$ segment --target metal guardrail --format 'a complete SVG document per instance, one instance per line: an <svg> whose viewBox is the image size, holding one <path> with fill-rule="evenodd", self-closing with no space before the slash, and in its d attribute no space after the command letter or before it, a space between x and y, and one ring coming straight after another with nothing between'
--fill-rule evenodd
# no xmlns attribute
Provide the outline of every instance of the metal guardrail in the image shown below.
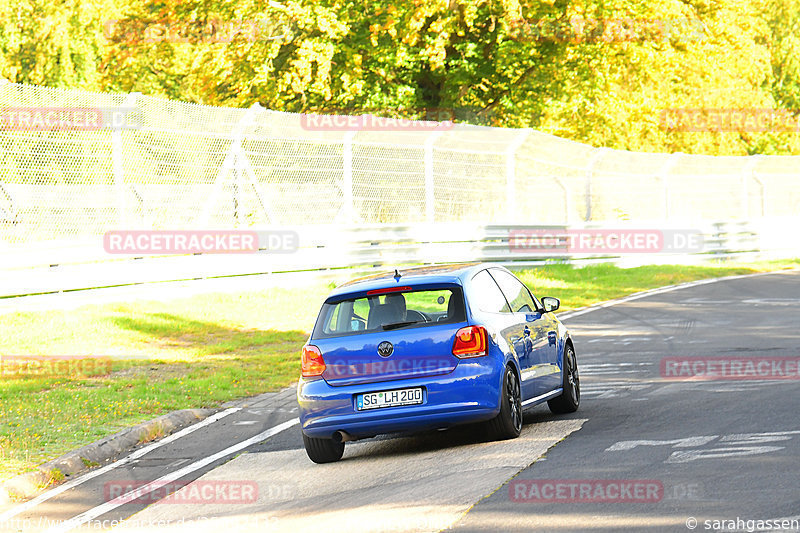
<svg viewBox="0 0 800 533"><path fill-rule="evenodd" d="M40 294L131 284L288 272L329 271L340 269L374 270L413 265L479 261L496 262L512 267L535 266L550 262L581 264L601 262L677 263L696 262L764 252L759 231L752 222L718 222L695 229L702 236L703 246L693 253L664 254L660 253L621 254L617 253L575 253L568 250L549 250L514 247L514 235L536 234L561 235L574 230L609 231L607 227L552 225L495 225L443 224L344 226L309 226L293 228L269 228L297 231L300 245L295 253L207 254L162 256L128 255L111 255L104 252L102 239L70 245L62 242L60 247L5 251L1 267L0 297ZM614 226L626 231L663 230L654 226L628 224Z"/></svg>

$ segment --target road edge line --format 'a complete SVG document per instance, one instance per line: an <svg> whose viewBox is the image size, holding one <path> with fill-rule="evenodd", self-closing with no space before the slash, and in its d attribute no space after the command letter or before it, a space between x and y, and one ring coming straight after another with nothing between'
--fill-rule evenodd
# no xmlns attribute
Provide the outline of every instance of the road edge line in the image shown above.
<svg viewBox="0 0 800 533"><path fill-rule="evenodd" d="M238 412L242 408L230 408L212 415L183 429L132 453L125 457L79 477L43 493L0 514L0 523L5 522L21 513L33 508L46 501L64 492L96 477L134 460L195 431L213 423L233 413Z"/></svg>
<svg viewBox="0 0 800 533"><path fill-rule="evenodd" d="M117 497L113 500L104 503L69 519L58 525L48 529L45 533L64 533L82 525L116 508L126 504L167 484L179 479L221 459L267 439L300 423L299 418L293 418L247 439L200 460L185 466L160 478Z"/></svg>

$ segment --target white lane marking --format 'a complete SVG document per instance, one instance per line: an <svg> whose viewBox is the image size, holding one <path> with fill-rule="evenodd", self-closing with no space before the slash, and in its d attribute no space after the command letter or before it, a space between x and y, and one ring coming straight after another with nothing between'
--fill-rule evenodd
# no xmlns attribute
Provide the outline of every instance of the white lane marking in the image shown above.
<svg viewBox="0 0 800 533"><path fill-rule="evenodd" d="M715 459L746 456L763 454L781 450L785 448L781 446L741 446L737 447L725 447L706 450L701 449L684 451L675 451L666 459L665 463L670 464L676 464L685 463L700 459Z"/></svg>
<svg viewBox="0 0 800 533"><path fill-rule="evenodd" d="M719 435L713 435L709 436L699 436L669 440L642 440L620 441L605 449L606 452L615 451L627 451L639 446L657 446L670 445L675 448L681 448L701 446L706 444L717 438Z"/></svg>
<svg viewBox="0 0 800 533"><path fill-rule="evenodd" d="M767 298L761 299L755 298L757 299L748 299L742 300L742 303L755 304L773 305L794 306L800 305L800 299L792 298Z"/></svg>
<svg viewBox="0 0 800 533"><path fill-rule="evenodd" d="M778 442L791 440L793 435L799 435L800 431L786 431L782 432L749 433L741 434L735 434L726 436L720 439L720 442L724 442L734 444L750 444L755 443Z"/></svg>
<svg viewBox="0 0 800 533"><path fill-rule="evenodd" d="M96 470L91 471L76 479L61 485L7 511L0 516L0 523L7 521L11 518L36 506L56 496L81 484L116 468L129 463L163 446L234 413L242 408L231 408L206 418L200 422L184 429L148 446L136 451L124 458Z"/></svg>
<svg viewBox="0 0 800 533"><path fill-rule="evenodd" d="M639 446L670 446L682 449L673 451L664 462L670 464L686 463L700 459L716 459L747 456L764 454L784 450L784 446L753 445L788 441L800 434L800 430L790 430L788 431L736 434L723 436L711 444L719 436L701 436L670 440L654 440L620 441L609 447L604 451L627 451Z"/></svg>
<svg viewBox="0 0 800 533"><path fill-rule="evenodd" d="M156 480L87 511L49 529L45 533L63 533L69 531L114 509L137 499L167 484L175 481L222 458L228 456L277 434L299 423L299 419L292 419L220 451L212 455L166 475Z"/></svg>
<svg viewBox="0 0 800 533"><path fill-rule="evenodd" d="M233 425L238 426L244 426L253 425L257 423L257 421L253 420L247 420L243 421L238 421L233 423Z"/></svg>
<svg viewBox="0 0 800 533"><path fill-rule="evenodd" d="M681 284L667 286L637 293L621 298L609 301L584 308L560 314L556 316L562 320L575 317L600 309L608 308L612 306L650 296L657 295L674 291L697 286L732 280L769 275L781 274L789 272L798 272L800 269L790 269L778 271L739 275L694 281Z"/></svg>

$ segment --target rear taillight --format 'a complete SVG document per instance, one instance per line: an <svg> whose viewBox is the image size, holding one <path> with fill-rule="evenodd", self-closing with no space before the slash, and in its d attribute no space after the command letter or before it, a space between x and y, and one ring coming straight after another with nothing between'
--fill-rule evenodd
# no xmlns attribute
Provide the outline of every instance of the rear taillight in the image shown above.
<svg viewBox="0 0 800 533"><path fill-rule="evenodd" d="M302 350L301 367L302 377L308 377L319 376L325 371L326 367L323 357L318 347L311 345L305 345Z"/></svg>
<svg viewBox="0 0 800 533"><path fill-rule="evenodd" d="M452 351L455 356L462 358L484 356L487 354L487 340L488 336L485 328L480 326L469 326L459 329L456 333Z"/></svg>

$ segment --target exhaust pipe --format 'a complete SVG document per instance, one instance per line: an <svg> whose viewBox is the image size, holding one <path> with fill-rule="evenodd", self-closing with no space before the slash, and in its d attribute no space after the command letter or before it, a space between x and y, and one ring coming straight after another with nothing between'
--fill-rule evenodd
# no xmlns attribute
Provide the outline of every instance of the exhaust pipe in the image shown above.
<svg viewBox="0 0 800 533"><path fill-rule="evenodd" d="M340 430L333 433L332 438L336 443L348 442L358 440L348 433Z"/></svg>

